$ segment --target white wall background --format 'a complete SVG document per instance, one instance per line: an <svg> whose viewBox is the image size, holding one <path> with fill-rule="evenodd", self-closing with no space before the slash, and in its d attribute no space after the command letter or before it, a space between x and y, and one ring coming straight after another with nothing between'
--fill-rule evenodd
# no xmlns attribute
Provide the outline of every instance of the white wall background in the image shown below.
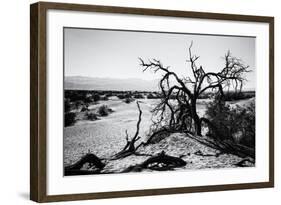
<svg viewBox="0 0 281 205"><path fill-rule="evenodd" d="M29 4L36 1L18 0L7 0L1 2L0 13L0 22L1 26L0 37L0 89L1 93L0 106L0 139L0 204L33 204L28 200L29 196ZM281 87L281 82L276 79L275 88L275 124L276 170L276 187L272 189L246 190L189 194L162 196L115 199L111 199L92 201L66 202L70 204L90 204L94 203L98 205L121 204L125 205L154 203L155 204L225 204L229 205L236 204L275 204L280 198L281 190L280 167L281 169L280 159L281 153L279 145L281 141L278 137L281 134L280 121L281 110L279 105L281 98L279 90ZM103 0L76 0L72 1L60 0L62 2L69 2L93 4L152 8L182 10L244 14L255 15L266 15L275 16L275 76L280 76L280 42L279 37L281 34L281 17L279 1L275 0L153 0Z"/></svg>

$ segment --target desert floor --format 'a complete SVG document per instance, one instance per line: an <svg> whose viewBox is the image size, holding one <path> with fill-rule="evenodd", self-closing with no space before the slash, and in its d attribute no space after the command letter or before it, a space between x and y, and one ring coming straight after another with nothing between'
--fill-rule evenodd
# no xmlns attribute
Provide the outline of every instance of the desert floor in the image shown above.
<svg viewBox="0 0 281 205"><path fill-rule="evenodd" d="M115 111L105 117L100 117L100 119L95 121L81 120L77 121L75 125L64 128L64 166L69 165L75 162L88 152L93 153L100 158L107 159L111 157L123 148L126 142L125 137L125 131L128 131L129 137L134 135L138 118L138 112L136 103L134 102L127 104L118 99L114 98L107 101L101 101L97 104L88 107L93 110L97 109L100 105L107 105ZM182 159L186 161L187 165L177 169L184 170L204 169L213 168L234 168L236 163L243 159L234 155L226 154L219 155L218 157L210 155L215 155L217 151L198 142L188 137L182 133L174 133L158 143L139 148L139 153L154 154L160 153L164 149L166 154L177 157L184 156ZM141 136L141 140L145 141L148 134L152 116L150 111L157 103L158 99L139 99L140 105L143 112L139 136ZM138 156L132 155L123 159L107 161L106 166L102 172L119 172L132 165L139 164L148 158L148 156ZM197 107L199 115L204 115L206 107L207 100L199 100ZM229 103L232 106L238 105L243 106L254 100L254 98L250 99L244 100ZM194 154L198 151L211 156L201 156ZM254 166L254 164L250 165L248 166Z"/></svg>

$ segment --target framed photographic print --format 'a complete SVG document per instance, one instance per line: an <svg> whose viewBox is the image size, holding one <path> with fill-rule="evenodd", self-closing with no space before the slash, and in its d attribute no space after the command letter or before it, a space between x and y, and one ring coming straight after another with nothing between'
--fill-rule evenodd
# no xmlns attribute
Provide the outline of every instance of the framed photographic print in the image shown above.
<svg viewBox="0 0 281 205"><path fill-rule="evenodd" d="M39 202L108 198L243 189L274 187L274 18L270 17L132 8L39 2L31 5L30 33L31 47L30 53L31 71L31 139L30 196L32 200Z"/></svg>

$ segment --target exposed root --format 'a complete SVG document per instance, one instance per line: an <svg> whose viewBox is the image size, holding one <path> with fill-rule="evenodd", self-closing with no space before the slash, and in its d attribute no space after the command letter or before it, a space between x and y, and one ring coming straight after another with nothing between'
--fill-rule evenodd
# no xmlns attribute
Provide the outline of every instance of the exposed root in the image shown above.
<svg viewBox="0 0 281 205"><path fill-rule="evenodd" d="M249 158L245 158L243 159L237 163L233 165L240 167L247 167L249 166L245 163L248 162L252 164L255 164L255 161Z"/></svg>
<svg viewBox="0 0 281 205"><path fill-rule="evenodd" d="M144 161L143 163L132 166L129 167L122 171L123 173L126 172L139 172L143 170L144 169L148 169L160 171L173 170L173 169L178 167L182 167L186 165L186 162L179 157L177 157L166 155L164 151L163 150L160 154L153 156Z"/></svg>
<svg viewBox="0 0 281 205"><path fill-rule="evenodd" d="M85 155L79 160L75 163L69 166L67 166L64 168L64 172L65 176L76 175L82 175L95 174L100 173L100 172L105 166L105 165L101 160L100 158L95 155L91 153L88 153ZM83 170L82 168L84 167L87 166L87 168L91 168L88 170Z"/></svg>

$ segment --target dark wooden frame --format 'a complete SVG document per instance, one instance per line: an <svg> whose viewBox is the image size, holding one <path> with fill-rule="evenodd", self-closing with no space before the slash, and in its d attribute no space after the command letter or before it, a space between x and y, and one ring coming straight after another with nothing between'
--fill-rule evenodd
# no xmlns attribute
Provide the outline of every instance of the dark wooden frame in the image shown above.
<svg viewBox="0 0 281 205"><path fill-rule="evenodd" d="M225 14L179 11L169 10L163 10L136 8L115 7L75 4L54 3L44 2L40 2L30 5L30 99L30 199L34 201L41 202L94 199L107 198L140 196L170 194L175 194L195 192L203 192L229 190L259 188L274 187L274 17ZM65 195L47 195L46 190L46 178L47 174L46 169L46 116L47 112L46 107L46 42L46 13L48 9L69 10L92 12L99 12L162 16L225 20L257 22L269 23L269 85L269 129L269 182L248 183L206 186L170 188L143 190L117 191L113 192L73 194Z"/></svg>

